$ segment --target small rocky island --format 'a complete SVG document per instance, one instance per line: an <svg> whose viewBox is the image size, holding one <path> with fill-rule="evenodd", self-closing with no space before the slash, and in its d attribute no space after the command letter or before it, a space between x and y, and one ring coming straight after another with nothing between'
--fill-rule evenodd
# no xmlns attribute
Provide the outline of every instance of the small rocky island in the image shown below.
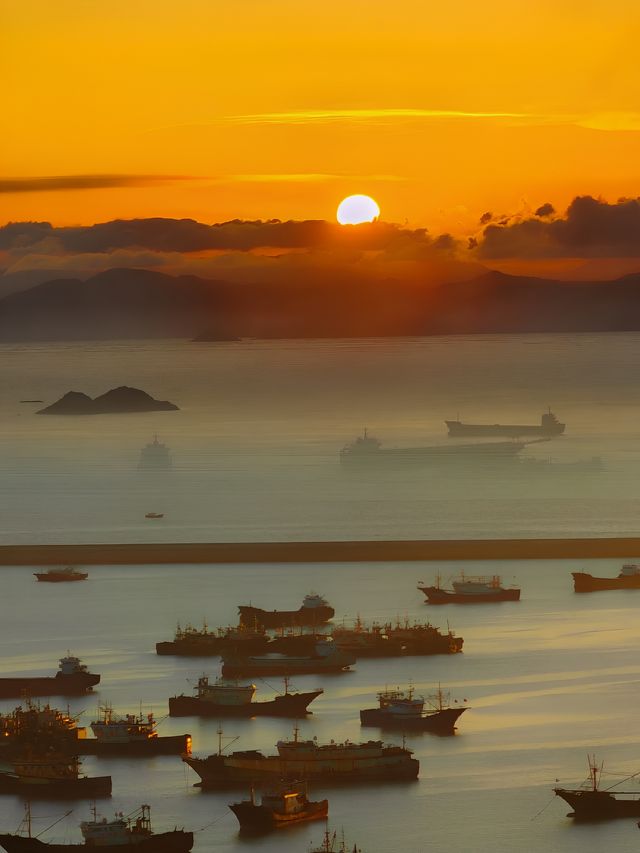
<svg viewBox="0 0 640 853"><path fill-rule="evenodd" d="M150 412L154 411L177 411L179 407L168 401L158 401L142 390L125 386L121 386L95 398L90 397L82 392L70 391L54 403L38 411L37 414L60 415L77 415Z"/></svg>

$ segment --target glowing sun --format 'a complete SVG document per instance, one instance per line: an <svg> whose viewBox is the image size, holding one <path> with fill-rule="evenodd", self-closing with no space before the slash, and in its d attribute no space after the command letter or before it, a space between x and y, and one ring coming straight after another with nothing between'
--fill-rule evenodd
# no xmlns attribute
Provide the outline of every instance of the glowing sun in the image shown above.
<svg viewBox="0 0 640 853"><path fill-rule="evenodd" d="M374 221L380 216L380 209L375 200L368 196L359 194L349 196L342 200L337 209L337 221L342 225L351 225Z"/></svg>

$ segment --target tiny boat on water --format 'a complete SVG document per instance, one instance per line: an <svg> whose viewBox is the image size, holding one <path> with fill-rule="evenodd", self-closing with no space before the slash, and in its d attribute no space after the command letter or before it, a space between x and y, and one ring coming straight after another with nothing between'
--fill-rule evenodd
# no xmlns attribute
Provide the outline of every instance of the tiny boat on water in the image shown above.
<svg viewBox="0 0 640 853"><path fill-rule="evenodd" d="M603 765L597 766L594 756L589 756L589 772L588 783L573 789L557 787L553 789L555 794L565 800L573 810L566 816L581 820L600 820L625 817L640 817L640 794L637 790L633 792L616 791L616 787L633 778L637 778L637 773L620 780L613 785L604 789L600 787L600 779Z"/></svg>
<svg viewBox="0 0 640 853"><path fill-rule="evenodd" d="M628 563L623 565L619 573L616 577L595 577L588 573L582 572L572 572L574 583L574 592L579 593L608 590L627 589L640 589L640 565Z"/></svg>
<svg viewBox="0 0 640 853"><path fill-rule="evenodd" d="M86 798L111 796L111 776L91 777L80 775L80 760L75 756L52 751L43 754L27 752L21 757L11 760L12 771L0 771L0 793L49 799L66 798Z"/></svg>
<svg viewBox="0 0 640 853"><path fill-rule="evenodd" d="M183 716L192 715L221 718L228 717L278 716L296 718L308 714L308 705L323 693L322 689L301 693L289 693L289 678L284 678L285 692L267 701L254 701L257 686L253 684L240 684L236 681L229 682L222 677L210 685L208 676L203 675L198 680L195 696L180 695L169 699L169 712L171 716Z"/></svg>
<svg viewBox="0 0 640 853"><path fill-rule="evenodd" d="M429 604L438 604L457 603L462 604L485 603L493 603L509 601L519 601L521 590L515 587L503 587L501 577L497 575L489 576L463 576L452 582L452 590L443 589L440 585L440 580L438 576L435 586L428 586L420 583L417 588L423 592Z"/></svg>
<svg viewBox="0 0 640 853"><path fill-rule="evenodd" d="M145 514L145 518L148 519L160 519L164 518L164 513L150 512L149 512Z"/></svg>
<svg viewBox="0 0 640 853"><path fill-rule="evenodd" d="M39 582L50 582L55 583L80 581L88 579L88 573L82 572L71 566L59 569L50 569L45 572L33 573Z"/></svg>
<svg viewBox="0 0 640 853"><path fill-rule="evenodd" d="M328 813L328 800L310 801L307 795L306 784L298 782L284 784L275 790L265 791L262 795L260 804L256 804L253 788L250 799L230 804L229 807L237 817L242 831L261 832L289 826L306 821L326 818Z"/></svg>
<svg viewBox="0 0 640 853"><path fill-rule="evenodd" d="M318 626L326 623L332 619L335 614L334 610L323 597L315 593L309 593L304 598L301 607L295 611L269 611L249 605L240 605L238 609L241 623L248 626L254 627L259 625L265 628L282 628L306 626Z"/></svg>
<svg viewBox="0 0 640 853"><path fill-rule="evenodd" d="M82 664L79 658L72 655L68 655L60 659L58 672L53 677L18 677L0 678L0 698L8 698L26 696L81 695L85 693L100 682L100 675L88 672L86 665Z"/></svg>
<svg viewBox="0 0 640 853"><path fill-rule="evenodd" d="M157 834L152 831L150 819L150 806L143 805L135 812L125 817L121 812L116 814L114 820L108 822L105 817L99 820L95 806L92 811L93 820L80 823L80 827L83 838L83 844L68 844L48 843L31 836L31 818L30 805L27 803L25 820L27 835L15 834L0 834L0 844L7 853L64 853L68 851L94 850L98 848L103 853L120 853L125 848L130 849L134 848L139 853L188 853L193 847L193 833L175 829L171 831Z"/></svg>
<svg viewBox="0 0 640 853"><path fill-rule="evenodd" d="M399 689L382 691L377 694L379 707L360 711L361 725L406 731L410 730L425 731L448 735L454 734L457 720L469 706L456 704L452 707L448 696L439 687L437 692L427 698L415 695L414 689L411 685L405 692ZM425 704L429 705L425 711Z"/></svg>

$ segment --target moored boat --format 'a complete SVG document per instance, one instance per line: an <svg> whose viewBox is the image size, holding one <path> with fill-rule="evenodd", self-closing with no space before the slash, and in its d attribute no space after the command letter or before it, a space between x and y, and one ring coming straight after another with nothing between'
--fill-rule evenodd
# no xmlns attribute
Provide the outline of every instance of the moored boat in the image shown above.
<svg viewBox="0 0 640 853"><path fill-rule="evenodd" d="M0 793L50 799L63 798L87 798L111 796L111 776L93 777L80 775L80 760L76 757L53 751L43 754L26 752L22 757L11 759L12 771L0 771Z"/></svg>
<svg viewBox="0 0 640 853"><path fill-rule="evenodd" d="M100 681L100 675L90 673L85 665L81 663L79 658L68 655L60 659L58 672L53 677L18 677L0 678L0 698L8 698L25 696L81 695L87 692Z"/></svg>
<svg viewBox="0 0 640 853"><path fill-rule="evenodd" d="M50 569L45 572L38 572L33 574L39 582L52 582L56 583L63 582L72 582L86 580L88 577L88 573L82 572L71 566L59 569Z"/></svg>
<svg viewBox="0 0 640 853"><path fill-rule="evenodd" d="M158 437L156 433L153 441L144 446L140 452L140 457L138 467L141 470L166 470L172 468L172 462L169 448L164 444L158 441Z"/></svg>
<svg viewBox="0 0 640 853"><path fill-rule="evenodd" d="M292 740L277 742L277 755L265 755L257 750L238 751L227 754L223 753L220 742L218 753L204 758L183 756L183 760L201 777L200 787L222 787L239 783L256 783L262 780L287 779L312 780L328 784L360 782L409 780L417 778L419 770L419 762L405 746L388 745L378 741L319 744L316 740L299 740L297 726Z"/></svg>
<svg viewBox="0 0 640 853"><path fill-rule="evenodd" d="M218 629L214 631L210 631L205 623L200 630L188 624L183 628L178 624L173 641L165 641L156 643L156 651L158 655L195 656L219 656L224 649L244 650L248 653L253 653L265 650L269 642L269 637L263 628L249 628L242 624Z"/></svg>
<svg viewBox="0 0 640 853"><path fill-rule="evenodd" d="M356 657L389 657L456 653L462 650L463 638L457 636L450 630L445 634L429 623L425 624L404 622L366 625L358 618L353 628L342 626L336 628L333 632L334 641L338 647Z"/></svg>
<svg viewBox="0 0 640 853"><path fill-rule="evenodd" d="M332 832L327 829L324 834L322 843L320 847L316 847L310 848L309 853L364 853L355 843L352 847L346 843L344 837L338 839L336 830Z"/></svg>
<svg viewBox="0 0 640 853"><path fill-rule="evenodd" d="M114 820L108 822L105 817L99 820L94 806L92 821L85 821L80 824L83 842L70 844L48 843L31 836L31 820L30 805L27 803L27 816L25 820L28 835L20 835L0 834L0 845L9 853L64 853L68 851L94 850L98 848L104 853L117 853L125 848L133 848L140 853L188 853L193 847L193 833L176 829L162 833L154 833L151 828L150 817L150 806L143 805L131 815L125 817L122 813L117 813Z"/></svg>
<svg viewBox="0 0 640 853"><path fill-rule="evenodd" d="M524 425L512 424L473 424L463 423L458 419L454 421L445 421L450 437L467 436L507 436L515 438L525 435L536 435L546 437L553 437L565 433L566 424L560 422L549 408L547 413L542 414L539 425L526 424Z"/></svg>
<svg viewBox="0 0 640 853"><path fill-rule="evenodd" d="M239 605L238 609L241 623L248 626L261 626L265 628L316 627L325 624L332 619L335 614L334 610L323 597L315 593L309 593L304 598L301 607L295 611L269 611L249 605Z"/></svg>
<svg viewBox="0 0 640 853"><path fill-rule="evenodd" d="M640 794L637 790L633 792L627 792L616 790L616 786L638 776L633 774L605 789L600 788L600 777L602 773L602 765L598 766L593 756L589 756L589 781L587 785L572 789L557 787L553 789L555 794L565 800L573 810L567 816L582 820L599 820L626 817L640 817Z"/></svg>
<svg viewBox="0 0 640 853"><path fill-rule="evenodd" d="M285 677L285 692L265 701L254 701L256 686L252 684L244 685L218 678L212 685L207 676L202 675L198 680L195 696L177 696L169 699L169 715L174 716L185 716L192 715L215 718L266 716L298 717L308 714L308 705L323 693L322 689L301 693L290 693L288 687L288 679Z"/></svg>
<svg viewBox="0 0 640 853"><path fill-rule="evenodd" d="M377 694L379 707L360 711L361 725L400 730L413 730L433 732L439 734L454 734L457 720L467 709L466 705L451 706L450 700L439 687L437 692L427 698L415 695L414 689L411 685L405 692L399 689L382 691ZM429 705L425 711L425 704Z"/></svg>
<svg viewBox="0 0 640 853"><path fill-rule="evenodd" d="M514 587L503 587L501 577L497 575L489 576L464 576L452 582L452 590L442 589L438 578L435 586L430 586L420 583L417 588L423 592L429 604L440 604L455 603L459 604L492 603L520 600L521 589Z"/></svg>
<svg viewBox="0 0 640 853"><path fill-rule="evenodd" d="M574 591L577 593L623 589L640 589L640 565L628 563L622 566L619 574L615 577L596 577L584 572L572 572L574 583Z"/></svg>
<svg viewBox="0 0 640 853"><path fill-rule="evenodd" d="M152 713L145 716L130 714L121 717L115 716L110 705L103 705L100 709L102 717L89 725L96 738L80 739L77 744L78 753L84 755L116 755L139 756L170 754L177 755L191 752L191 735L159 736L157 730L157 723Z"/></svg>
<svg viewBox="0 0 640 853"><path fill-rule="evenodd" d="M327 672L340 672L345 670L357 661L352 654L345 652L333 641L327 639L317 641L308 653L299 655L278 653L252 656L229 652L222 655L222 674L226 677L238 677L260 675L316 674Z"/></svg>
<svg viewBox="0 0 640 853"><path fill-rule="evenodd" d="M39 752L57 749L67 754L77 754L77 740L86 735L85 729L77 727L77 719L47 704L42 706L27 699L24 708L21 704L8 714L0 714L0 757L5 758L23 754L27 748Z"/></svg>
<svg viewBox="0 0 640 853"><path fill-rule="evenodd" d="M228 805L239 821L241 831L252 832L263 832L272 829L287 827L302 822L326 818L328 813L328 803L326 799L319 801L310 801L307 795L306 784L297 782L283 783L275 790L265 791L262 795L260 804L256 803L252 787L250 799Z"/></svg>

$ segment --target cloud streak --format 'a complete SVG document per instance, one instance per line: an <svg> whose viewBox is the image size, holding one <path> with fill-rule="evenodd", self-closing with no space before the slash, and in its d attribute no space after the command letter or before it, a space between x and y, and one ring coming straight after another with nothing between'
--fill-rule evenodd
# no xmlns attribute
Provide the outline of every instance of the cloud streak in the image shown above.
<svg viewBox="0 0 640 853"><path fill-rule="evenodd" d="M166 175L99 174L90 175L73 175L32 177L0 178L0 194L78 190L131 187L152 186L170 182L194 180L188 176Z"/></svg>
<svg viewBox="0 0 640 853"><path fill-rule="evenodd" d="M247 124L294 124L344 122L362 122L404 119L404 120L450 118L495 119L528 119L537 118L534 114L512 112L494 111L479 112L460 110L445 110L414 108L377 108L373 109L313 109L283 112L262 113L226 116L223 120L230 123Z"/></svg>

